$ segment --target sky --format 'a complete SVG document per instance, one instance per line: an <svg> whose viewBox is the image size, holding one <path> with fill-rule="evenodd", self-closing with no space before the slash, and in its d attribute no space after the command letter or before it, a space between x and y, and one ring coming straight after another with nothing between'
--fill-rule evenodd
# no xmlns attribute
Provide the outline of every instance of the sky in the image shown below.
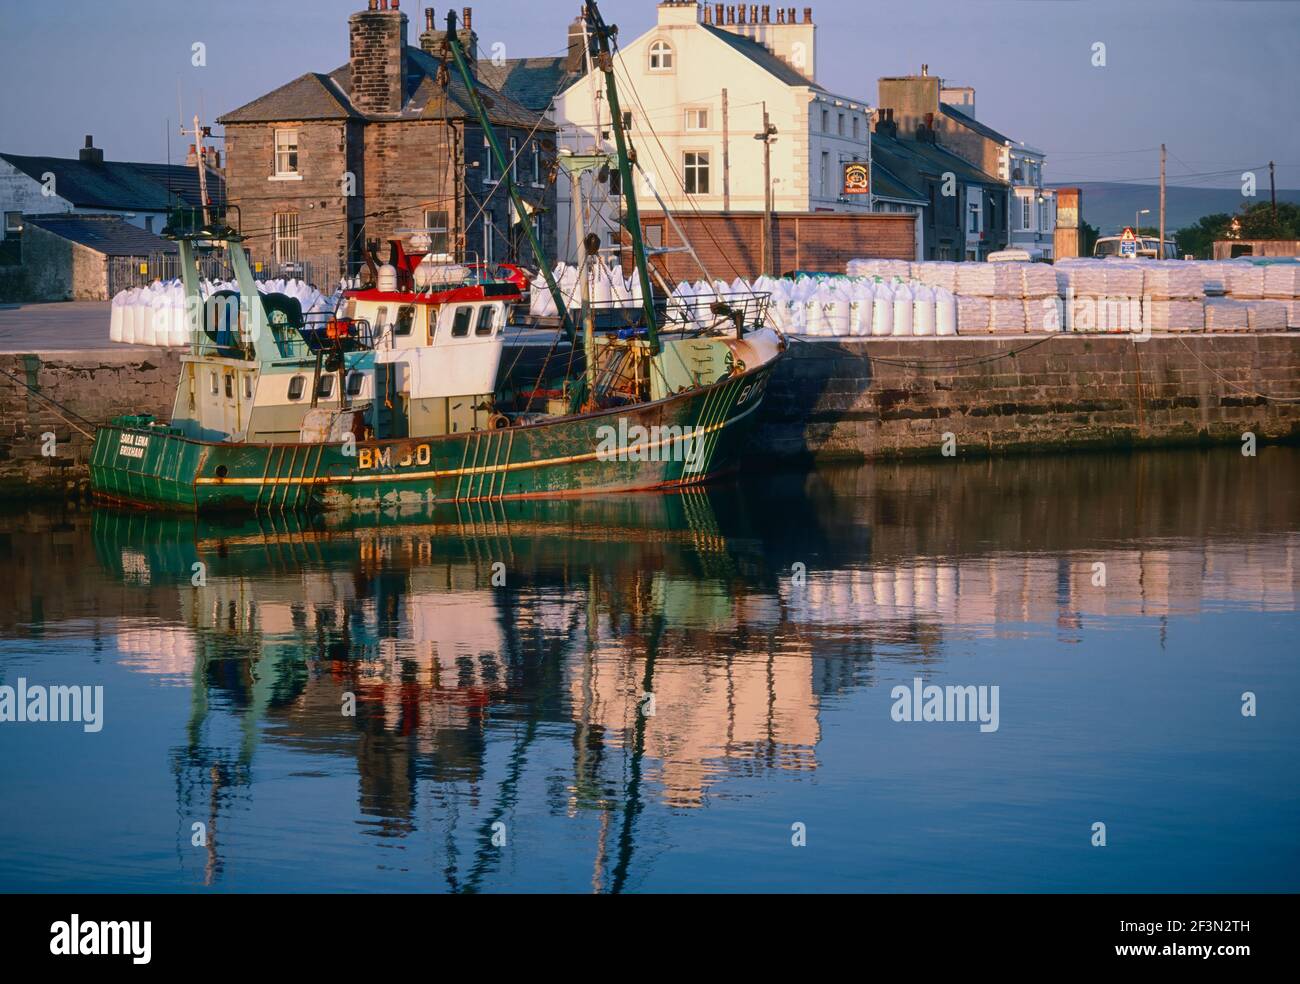
<svg viewBox="0 0 1300 984"><path fill-rule="evenodd" d="M1048 152L1048 182L1156 181L1159 145L1167 143L1169 183L1201 187L1239 187L1243 170L1259 170L1265 187L1267 161L1276 161L1278 187L1300 189L1300 0L802 0L799 10L811 2L818 29L818 82L837 94L875 103L877 76L917 73L922 63L949 82L976 87L978 117L1008 136ZM177 124L179 100L187 119L197 111L210 120L308 71L329 71L347 61L347 15L367 5L357 0L0 0L0 152L73 156L89 133L110 159L162 162L184 155ZM568 23L580 8L577 0L470 0L482 48L501 41L509 58L562 53ZM654 25L655 0L604 0L600 9L627 42ZM422 3L406 0L413 43L423 24ZM194 43L206 46L206 67L191 64ZM1105 44L1105 66L1094 66L1096 43ZM441 21L447 8L433 4Z"/></svg>

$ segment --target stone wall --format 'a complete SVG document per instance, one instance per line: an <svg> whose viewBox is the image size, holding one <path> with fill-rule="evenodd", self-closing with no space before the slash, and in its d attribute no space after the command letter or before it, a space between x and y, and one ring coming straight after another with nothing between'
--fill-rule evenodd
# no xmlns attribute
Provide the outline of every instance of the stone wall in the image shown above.
<svg viewBox="0 0 1300 984"><path fill-rule="evenodd" d="M1062 335L1043 337L929 339L795 340L769 386L763 419L755 438L758 447L776 455L846 458L940 455L944 433L954 434L960 455L1074 448L1236 442L1249 430L1262 441L1300 438L1300 334L1281 335L1155 336L1138 344L1125 337Z"/></svg>
<svg viewBox="0 0 1300 984"><path fill-rule="evenodd" d="M1248 430L1262 442L1300 439L1300 334L1156 337L1138 344L1126 338L1069 336L908 340L875 339L795 341L771 382L754 442L756 454L785 459L941 456L945 433L954 435L958 457L1029 451L1239 442ZM0 355L0 500L46 496L85 488L90 441L76 427L94 430L72 413L98 424L127 413L150 413L164 420L170 416L180 360L177 350L123 349ZM55 433L57 455L43 457L41 434ZM23 382L38 386L39 396L28 393ZM56 400L66 411L50 405L42 396Z"/></svg>
<svg viewBox="0 0 1300 984"><path fill-rule="evenodd" d="M28 222L22 234L22 262L20 266L0 268L0 302L91 300L108 300L108 261L105 255L56 235Z"/></svg>
<svg viewBox="0 0 1300 984"><path fill-rule="evenodd" d="M52 352L39 355L0 353L0 500L47 498L53 494L78 492L86 487L91 439L80 431L94 431L81 417L98 424L127 413L150 413L165 420L170 418L180 364L179 350L122 348L102 351ZM55 456L44 457L42 434L55 434ZM24 384L37 387L37 395L30 392Z"/></svg>

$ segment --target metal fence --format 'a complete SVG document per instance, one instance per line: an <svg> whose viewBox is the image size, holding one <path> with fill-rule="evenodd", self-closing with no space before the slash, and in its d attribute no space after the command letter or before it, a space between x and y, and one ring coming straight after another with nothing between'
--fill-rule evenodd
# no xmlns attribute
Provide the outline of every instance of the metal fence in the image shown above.
<svg viewBox="0 0 1300 984"><path fill-rule="evenodd" d="M108 286L110 297L126 289L146 286L154 282L180 279L181 273L179 253L154 253L146 256L117 256L108 258ZM267 261L250 258L255 280L296 279L304 281L327 293L333 290L346 273L339 259L321 259L286 262ZM232 280L234 275L225 253L205 253L198 256L199 276L209 280Z"/></svg>

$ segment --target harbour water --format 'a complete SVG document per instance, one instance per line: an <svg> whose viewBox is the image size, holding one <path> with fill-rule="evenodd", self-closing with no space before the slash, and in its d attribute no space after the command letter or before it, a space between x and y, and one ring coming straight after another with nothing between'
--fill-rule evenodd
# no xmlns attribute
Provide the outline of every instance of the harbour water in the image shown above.
<svg viewBox="0 0 1300 984"><path fill-rule="evenodd" d="M224 522L94 510L28 512L0 517L0 686L103 688L99 723L0 722L0 891L664 891L668 890L1295 891L1300 888L1300 647L1300 449L1266 447L1250 458L1233 449L874 465L772 475L685 494L466 506L359 522ZM929 686L982 688L979 720L906 720Z"/></svg>

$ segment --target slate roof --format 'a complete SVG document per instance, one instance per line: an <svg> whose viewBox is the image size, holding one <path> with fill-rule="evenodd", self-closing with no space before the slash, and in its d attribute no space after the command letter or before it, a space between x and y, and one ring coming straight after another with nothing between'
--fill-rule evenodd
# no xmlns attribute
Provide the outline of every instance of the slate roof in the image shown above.
<svg viewBox="0 0 1300 984"><path fill-rule="evenodd" d="M950 171L962 182L1007 187L1007 182L988 174L969 162L936 144L914 140L904 140L884 134L873 132L872 137L873 158L894 173L902 175L909 181L914 181L913 173L936 177Z"/></svg>
<svg viewBox="0 0 1300 984"><path fill-rule="evenodd" d="M149 164L107 161L95 163L75 159L0 153L0 157L39 183L46 173L54 173L56 194L76 207L150 211L165 211L179 199L187 205L200 205L197 170L183 165ZM212 201L220 201L224 193L224 184L219 174L208 171L209 195Z"/></svg>
<svg viewBox="0 0 1300 984"><path fill-rule="evenodd" d="M360 117L336 82L328 76L317 73L306 73L298 78L219 118L218 123L337 120Z"/></svg>
<svg viewBox="0 0 1300 984"><path fill-rule="evenodd" d="M791 86L806 86L821 90L820 86L788 64L759 42L708 24L700 24L699 27L725 43L784 83Z"/></svg>
<svg viewBox="0 0 1300 984"><path fill-rule="evenodd" d="M108 256L147 256L153 253L177 251L176 244L137 227L117 216L57 214L29 217L24 221L66 240L74 242Z"/></svg>
<svg viewBox="0 0 1300 984"><path fill-rule="evenodd" d="M1000 144L1015 143L1004 135L983 123L945 103L940 102L940 108L942 113L962 125Z"/></svg>
<svg viewBox="0 0 1300 984"><path fill-rule="evenodd" d="M349 62L326 75L309 73L219 118L221 125L289 121L369 119L351 103L351 68ZM466 119L474 117L466 87L455 70L451 69L449 84L445 92L435 79L441 63L418 47L407 46L407 69L402 110L398 114L373 117L381 120ZM488 108L488 116L494 124L532 129L539 124L539 114L496 90L486 78L486 64L480 71L479 92ZM538 129L554 130L554 125L543 121Z"/></svg>
<svg viewBox="0 0 1300 984"><path fill-rule="evenodd" d="M544 113L549 109L557 93L580 77L580 73L567 71L565 56L509 59L499 66L486 62L479 65L479 78L504 96L537 113Z"/></svg>
<svg viewBox="0 0 1300 984"><path fill-rule="evenodd" d="M918 191L903 180L880 161L873 157L872 163L873 195L878 198L884 198L922 205L929 205L927 196Z"/></svg>

